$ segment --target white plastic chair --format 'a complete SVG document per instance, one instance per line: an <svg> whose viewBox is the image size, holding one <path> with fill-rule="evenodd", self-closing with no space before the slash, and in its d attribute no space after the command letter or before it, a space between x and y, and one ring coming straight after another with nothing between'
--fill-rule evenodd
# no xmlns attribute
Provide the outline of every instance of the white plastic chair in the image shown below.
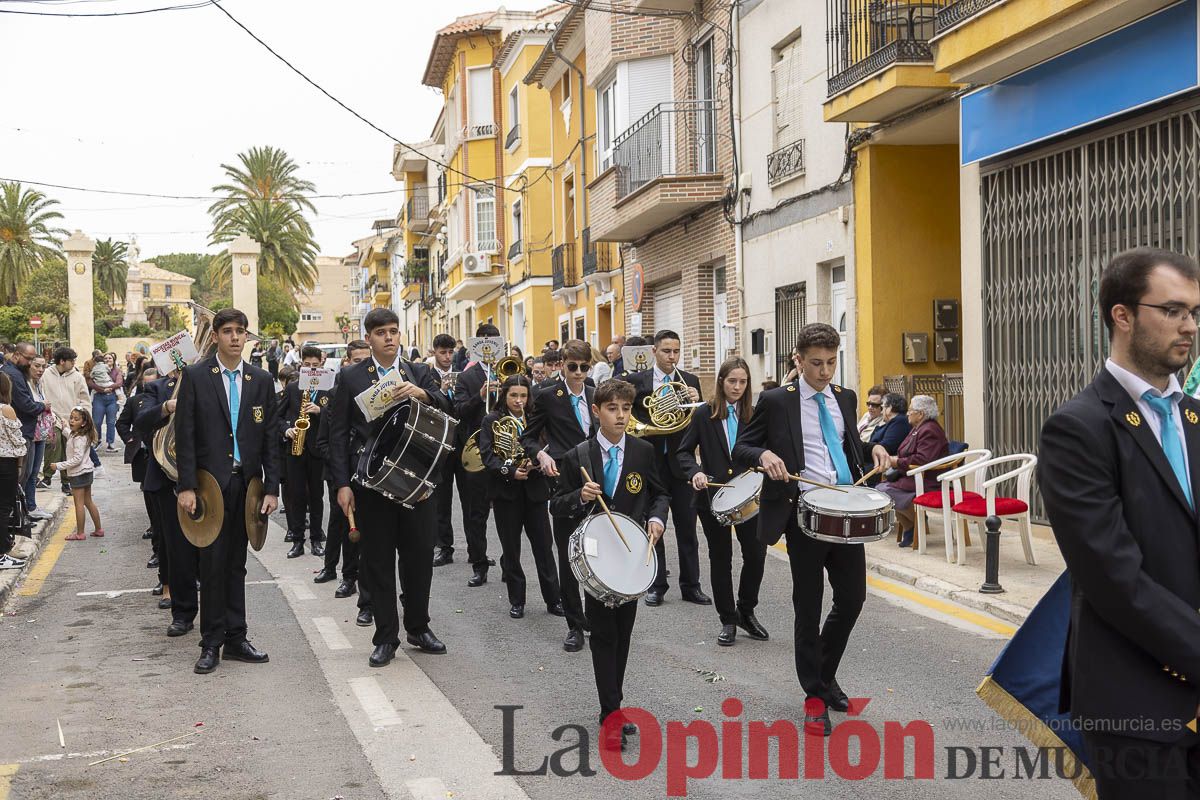
<svg viewBox="0 0 1200 800"><path fill-rule="evenodd" d="M991 459L993 454L988 448L966 450L911 469L907 474L915 478L916 496L914 500L918 553L926 554L928 524L927 519L929 513L940 509L943 523L947 562L953 562L954 527L951 506L959 500L982 496L974 491L978 482L976 477L980 463ZM915 502L927 494L924 485L924 472L942 469L952 466L956 476L950 480L940 480L940 498L926 498L922 503Z"/></svg>
<svg viewBox="0 0 1200 800"><path fill-rule="evenodd" d="M1032 546L1032 527L1029 513L1031 480L1037 463L1036 456L1029 454L1017 454L990 459L945 473L938 478L944 482L954 480L970 472L983 476L998 466L1016 463L1016 467L985 479L980 487L984 494L982 502L977 499L969 498L951 507L951 511L964 522L970 520L975 522L981 541L984 540L985 521L988 516L994 516L1019 522L1021 539L1026 562L1031 565L1037 565ZM965 565L964 525L956 525L958 541L958 565ZM1016 496L997 496L997 485L1016 479Z"/></svg>

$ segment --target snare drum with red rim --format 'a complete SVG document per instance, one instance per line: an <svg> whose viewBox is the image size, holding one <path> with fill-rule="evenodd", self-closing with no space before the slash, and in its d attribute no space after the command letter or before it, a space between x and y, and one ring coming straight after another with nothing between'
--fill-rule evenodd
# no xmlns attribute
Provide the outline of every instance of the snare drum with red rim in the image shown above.
<svg viewBox="0 0 1200 800"><path fill-rule="evenodd" d="M763 474L756 471L746 471L733 478L714 494L711 501L711 510L714 517L721 525L728 526L741 524L755 517L759 511L760 494L763 481Z"/></svg>
<svg viewBox="0 0 1200 800"><path fill-rule="evenodd" d="M889 496L873 488L862 486L843 486L836 489L815 488L802 494L798 505L799 527L809 537L822 541L843 544L861 544L881 540L892 531L895 521L894 503Z"/></svg>

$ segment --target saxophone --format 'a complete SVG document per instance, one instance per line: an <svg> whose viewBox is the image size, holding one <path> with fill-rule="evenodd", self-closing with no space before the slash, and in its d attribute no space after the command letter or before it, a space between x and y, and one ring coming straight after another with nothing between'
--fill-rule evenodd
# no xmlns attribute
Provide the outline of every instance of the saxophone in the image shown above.
<svg viewBox="0 0 1200 800"><path fill-rule="evenodd" d="M296 434L292 442L291 455L296 456L303 455L306 433L310 426L309 414L306 410L307 405L311 403L311 393L305 390L301 395L301 404L300 413L294 424L296 430Z"/></svg>

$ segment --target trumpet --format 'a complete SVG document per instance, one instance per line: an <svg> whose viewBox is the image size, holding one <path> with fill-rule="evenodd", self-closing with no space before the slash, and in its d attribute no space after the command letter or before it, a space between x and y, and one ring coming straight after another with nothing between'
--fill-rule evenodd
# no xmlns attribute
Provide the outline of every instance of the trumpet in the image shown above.
<svg viewBox="0 0 1200 800"><path fill-rule="evenodd" d="M641 438L650 436L667 435L683 430L690 422L696 408L707 404L703 402L691 402L687 385L679 381L671 381L658 388L642 401L648 412L650 422L644 422L635 418L631 419L626 428L626 434Z"/></svg>
<svg viewBox="0 0 1200 800"><path fill-rule="evenodd" d="M291 451L291 455L296 456L302 456L304 449L306 434L311 424L307 410L307 405L311 403L311 394L308 390L301 393L300 413L295 422L294 426L296 433L292 441Z"/></svg>

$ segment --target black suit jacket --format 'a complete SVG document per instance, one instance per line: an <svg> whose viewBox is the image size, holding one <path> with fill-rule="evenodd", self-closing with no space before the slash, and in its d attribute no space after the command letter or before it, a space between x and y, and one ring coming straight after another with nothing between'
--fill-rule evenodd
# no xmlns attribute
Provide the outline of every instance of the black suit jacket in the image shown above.
<svg viewBox="0 0 1200 800"><path fill-rule="evenodd" d="M671 476L681 481L686 478L675 455L685 432L681 431L665 436L649 437L655 446L655 450L659 458L664 480ZM638 392L633 407L633 415L642 422L649 422L649 413L644 404L646 398L650 396L654 389L654 368L633 372L622 379L632 384ZM693 374L677 369L676 379L695 389L702 399L702 392L699 379ZM695 409L697 414L705 412L703 407ZM665 439L666 452L663 451L662 443Z"/></svg>
<svg viewBox="0 0 1200 800"><path fill-rule="evenodd" d="M494 452L492 424L505 415L495 410L482 420L478 441L481 455L488 474L488 499L500 498L513 501L521 490L526 491L528 499L535 502L543 502L549 499L549 489L545 477L538 471L530 472L526 480L520 481L514 479L511 472L506 476L501 472L505 459Z"/></svg>
<svg viewBox="0 0 1200 800"><path fill-rule="evenodd" d="M453 393L453 414L460 421L456 433L456 443L460 448L474 432L480 429L487 403L479 394L485 382L485 371L482 363L476 362L461 372L457 382L457 387ZM492 405L495 409L496 396L492 396ZM436 381L437 377L436 370L431 370Z"/></svg>
<svg viewBox="0 0 1200 800"><path fill-rule="evenodd" d="M374 360L369 358L359 363L344 368L337 377L325 424L328 428L328 444L327 461L329 478L336 489L351 486L351 477L357 465L359 449L366 444L388 417L385 415L371 422L367 421L355 400L356 396L379 381ZM405 361L398 357L395 363L406 379L425 391L434 407L448 415L451 410L450 402L440 390L440 382L434 370L427 365Z"/></svg>
<svg viewBox="0 0 1200 800"><path fill-rule="evenodd" d="M1195 717L1200 692L1200 524L1149 425L1127 392L1105 368L1094 382L1051 415L1041 431L1038 474L1047 513L1071 577L1072 596L1061 708L1082 719L1154 719L1154 728L1112 728L1129 736L1163 742L1177 741L1187 732L1183 726ZM1185 396L1180 404L1193 498L1200 501L1200 402Z"/></svg>
<svg viewBox="0 0 1200 800"><path fill-rule="evenodd" d="M694 476L702 471L719 482L724 482L743 470L735 466L728 448L725 427L725 420L712 418L712 407L710 405L697 408L688 427L684 429L675 454L678 468L683 478L689 482ZM707 510L711 505L711 496L715 490L705 490L695 493L695 507ZM739 423L739 438L746 423ZM694 455L699 446L700 462Z"/></svg>
<svg viewBox="0 0 1200 800"><path fill-rule="evenodd" d="M300 412L300 391L298 382L291 382L284 390L280 399L278 414L278 435L284 445L284 453L290 456L292 440L286 438L285 432L294 426ZM321 412L309 415L310 426L305 437L304 453L312 457L323 458L323 452L317 446L317 441L324 426L323 421L330 405L329 392L323 390L313 393L312 402L321 407Z"/></svg>
<svg viewBox="0 0 1200 800"><path fill-rule="evenodd" d="M23 372L12 363L5 361L0 369L9 376L12 384L11 391L11 403L20 421L23 435L25 439L32 439L37 418L49 405L34 399L26 378Z"/></svg>
<svg viewBox="0 0 1200 800"><path fill-rule="evenodd" d="M139 411L146 403L148 399L144 391L139 391L127 400L116 422L116 429L118 434L125 446L123 458L125 464L131 464L131 471L133 480L140 483L145 479L147 467L147 452L146 445L133 429L133 425Z"/></svg>
<svg viewBox="0 0 1200 800"><path fill-rule="evenodd" d="M279 471L274 382L268 372L245 363L239 389L239 417L237 431L232 430L230 411L225 389L226 379L215 355L184 368L176 411L177 462L179 471L178 487L181 491L197 488L197 471L201 468L210 472L224 491L233 477L233 438L236 434L242 470L242 480L247 483L254 477L262 478L265 495L279 495Z"/></svg>
<svg viewBox="0 0 1200 800"><path fill-rule="evenodd" d="M659 474L653 445L643 440L627 435L625 441L625 454L615 496L607 501L610 509L628 516L644 527L653 516L665 521L669 505L670 497ZM603 454L595 437L591 437L588 441L568 451L562 459L557 487L550 502L550 509L553 516L578 521L593 513L603 513L598 502L582 503L580 493L583 483L580 467L580 448L588 454L588 472L594 481L603 484Z"/></svg>
<svg viewBox="0 0 1200 800"><path fill-rule="evenodd" d="M163 471L153 455L153 438L158 429L164 426L169 418L162 413L162 405L172 397L177 382L174 377L164 377L145 385L138 394L144 398L133 422L134 431L141 440L148 455L146 467L146 474L142 482L142 490L152 492L174 487L174 483Z"/></svg>
<svg viewBox="0 0 1200 800"><path fill-rule="evenodd" d="M585 384L584 390L590 421L589 430L585 431L581 428L570 398L570 393L563 381L557 380L540 388L534 388L532 405L528 414L528 425L521 439L532 458L543 445L548 445L547 451L557 462L572 448L587 438L594 436L598 428L597 415L592 411L595 389Z"/></svg>
<svg viewBox="0 0 1200 800"><path fill-rule="evenodd" d="M756 467L764 450L770 450L783 460L789 473L799 476L804 470L804 435L798 385L799 380L761 394L750 423L740 430L733 454L735 463L743 470ZM790 515L794 515L800 485L794 481L774 481L764 476L760 507L758 532L760 540L771 546L779 540L787 527ZM853 478L862 477L861 441L857 431L857 398L852 390L830 384L844 421L843 449ZM806 434L821 437L820 429Z"/></svg>

